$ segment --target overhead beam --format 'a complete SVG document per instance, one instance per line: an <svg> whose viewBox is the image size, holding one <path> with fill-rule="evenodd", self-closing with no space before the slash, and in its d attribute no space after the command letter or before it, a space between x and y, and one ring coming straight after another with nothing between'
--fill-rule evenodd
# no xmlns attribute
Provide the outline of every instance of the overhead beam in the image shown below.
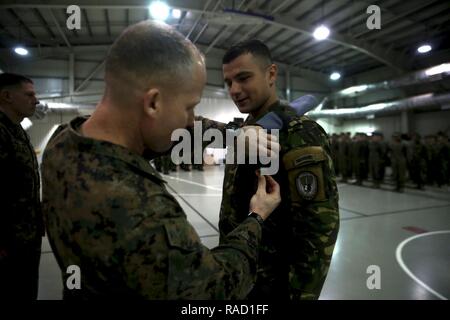
<svg viewBox="0 0 450 320"><path fill-rule="evenodd" d="M53 32L49 26L47 22L42 15L39 10L40 9L34 8L33 11L35 15L43 25L47 32L50 36L52 40L56 38L56 36Z"/></svg>
<svg viewBox="0 0 450 320"><path fill-rule="evenodd" d="M84 9L82 9L84 19L86 23L88 31L90 37L93 37L93 35L90 23L88 18L87 11Z"/></svg>
<svg viewBox="0 0 450 320"><path fill-rule="evenodd" d="M206 29L208 27L209 23L205 23L205 24L200 31L196 36L193 42L195 44L201 36ZM220 5L221 1L217 1L215 6L214 7L211 12L215 12L219 5ZM208 12L207 10L206 12Z"/></svg>
<svg viewBox="0 0 450 320"><path fill-rule="evenodd" d="M75 90L75 92L79 92L90 80L101 68L105 65L106 59L105 59L95 67L91 72L82 82Z"/></svg>
<svg viewBox="0 0 450 320"><path fill-rule="evenodd" d="M214 40L213 40L208 47L205 52L205 54L208 54L211 49L220 39L226 31L227 30L231 27L229 25L224 27L215 35ZM246 0L242 0L238 7L237 8L239 11L244 4ZM245 10L247 10L249 6L252 2L253 0L249 2L249 4Z"/></svg>
<svg viewBox="0 0 450 320"><path fill-rule="evenodd" d="M394 51L389 54L386 54L383 47L371 44L365 41L354 39L349 36L343 35L336 32L323 41L334 43L359 51L375 59L399 72L403 71L408 68L405 64L405 60L403 55ZM291 17L285 15L273 14L274 20L265 20L266 23L307 35L312 37L313 32L310 25L303 24ZM197 1L170 1L169 5L173 8L200 13L212 13L212 11L202 9L202 4ZM86 1L79 1L79 5L84 8L113 9L147 8L147 5L85 5L81 3ZM18 4L11 4L9 5L1 5L0 8L5 7L38 7L47 7L54 8L59 5L26 4L28 5ZM61 4L60 7L66 7L67 5ZM186 7L186 4L191 5ZM68 3L70 1L64 1Z"/></svg>
<svg viewBox="0 0 450 320"><path fill-rule="evenodd" d="M64 40L68 48L72 48L72 46L66 36L64 32L60 26L51 8L49 9L49 13L58 31Z"/></svg>
<svg viewBox="0 0 450 320"><path fill-rule="evenodd" d="M23 21L17 13L11 8L10 7L7 11L18 21L20 26L24 28L27 33L33 38L36 39L36 37L31 30Z"/></svg>
<svg viewBox="0 0 450 320"><path fill-rule="evenodd" d="M290 0L285 0L272 10L273 13L276 13L282 9ZM233 37L234 33L232 32L229 37L224 40L223 43L230 43L231 38ZM241 29L243 26L244 25L239 25L234 29L237 30L241 30ZM257 25L256 25L250 30L249 34L255 30L252 29L257 29L255 28L259 26ZM242 41L242 37L241 40L239 41Z"/></svg>
<svg viewBox="0 0 450 320"><path fill-rule="evenodd" d="M106 23L107 33L108 37L111 37L111 33L109 17L108 10L109 9L105 9L104 12L105 19Z"/></svg>
<svg viewBox="0 0 450 320"><path fill-rule="evenodd" d="M186 36L187 39L189 39L192 33L197 26L203 16L204 13L206 12L207 8L212 0L208 0L204 6L203 10L199 15L198 17L194 23Z"/></svg>

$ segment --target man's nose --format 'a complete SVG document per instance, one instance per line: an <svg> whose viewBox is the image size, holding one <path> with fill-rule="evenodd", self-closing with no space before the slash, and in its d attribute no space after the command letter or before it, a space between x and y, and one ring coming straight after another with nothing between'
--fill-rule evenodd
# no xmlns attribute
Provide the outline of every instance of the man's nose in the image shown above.
<svg viewBox="0 0 450 320"><path fill-rule="evenodd" d="M230 87L229 90L230 95L239 95L241 91L240 85L234 82L233 82Z"/></svg>

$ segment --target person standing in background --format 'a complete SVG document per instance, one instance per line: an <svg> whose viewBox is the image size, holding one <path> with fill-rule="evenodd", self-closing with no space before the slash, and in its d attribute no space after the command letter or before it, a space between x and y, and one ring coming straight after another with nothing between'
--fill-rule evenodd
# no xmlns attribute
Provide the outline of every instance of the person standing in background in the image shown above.
<svg viewBox="0 0 450 320"><path fill-rule="evenodd" d="M12 299L33 300L37 299L39 267L42 237L44 233L42 214L40 202L40 181L38 164L33 147L27 134L20 124L24 118L32 116L36 109L38 102L32 80L21 75L3 72L0 77L0 202L2 206L0 217L0 299Z"/></svg>

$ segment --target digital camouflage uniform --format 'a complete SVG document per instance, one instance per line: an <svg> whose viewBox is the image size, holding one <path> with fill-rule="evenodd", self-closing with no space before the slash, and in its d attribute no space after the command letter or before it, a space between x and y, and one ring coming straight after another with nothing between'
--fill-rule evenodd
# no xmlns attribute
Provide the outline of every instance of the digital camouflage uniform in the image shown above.
<svg viewBox="0 0 450 320"><path fill-rule="evenodd" d="M199 237L187 220L184 212L173 196L167 191L163 180L146 159L121 146L81 136L77 131L86 118L78 117L71 121L69 125L60 126L51 139L45 151L42 165L44 213L49 239L66 283L68 265L78 265L81 271L81 290L65 289L64 298L83 298L114 297L156 299L240 299L246 296L255 280L258 249L261 236L261 227L254 218L245 219L222 241L223 245L209 250L201 244Z"/></svg>
<svg viewBox="0 0 450 320"><path fill-rule="evenodd" d="M258 262L257 282L248 299L317 299L319 295L328 271L339 227L338 195L328 139L324 130L315 122L304 116L298 117L291 107L277 103L268 108L290 121L280 132L279 140L281 148L280 157L280 169L274 178L280 184L282 203L264 223L261 249ZM256 188L257 178L255 174L256 165L235 165L226 165L219 225L220 231L220 243L224 244L228 233L246 219L249 201ZM249 117L244 125L252 125L258 120Z"/></svg>
<svg viewBox="0 0 450 320"><path fill-rule="evenodd" d="M1 205L0 218L0 298L7 298L36 299L38 291L38 274L43 230L42 214L40 204L40 185L38 165L35 153L28 136L21 126L13 123L4 113L0 111L0 201Z"/></svg>
<svg viewBox="0 0 450 320"><path fill-rule="evenodd" d="M407 148L405 142L392 140L391 144L389 145L390 151L390 156L392 172L392 176L396 186L396 191L402 191L404 187L405 182L406 170L406 166Z"/></svg>

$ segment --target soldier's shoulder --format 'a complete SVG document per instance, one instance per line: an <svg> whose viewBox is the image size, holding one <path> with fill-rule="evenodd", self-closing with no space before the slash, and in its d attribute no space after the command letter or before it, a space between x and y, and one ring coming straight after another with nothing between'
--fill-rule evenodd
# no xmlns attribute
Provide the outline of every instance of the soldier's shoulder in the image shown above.
<svg viewBox="0 0 450 320"><path fill-rule="evenodd" d="M5 142L3 141L7 141L10 135L9 131L8 131L6 126L2 123L0 121L0 141Z"/></svg>
<svg viewBox="0 0 450 320"><path fill-rule="evenodd" d="M303 115L304 116L298 116L292 119L289 123L288 130L288 134L291 139L298 139L303 140L305 145L320 145L328 143L328 136L324 129L317 122L312 119L308 117Z"/></svg>

